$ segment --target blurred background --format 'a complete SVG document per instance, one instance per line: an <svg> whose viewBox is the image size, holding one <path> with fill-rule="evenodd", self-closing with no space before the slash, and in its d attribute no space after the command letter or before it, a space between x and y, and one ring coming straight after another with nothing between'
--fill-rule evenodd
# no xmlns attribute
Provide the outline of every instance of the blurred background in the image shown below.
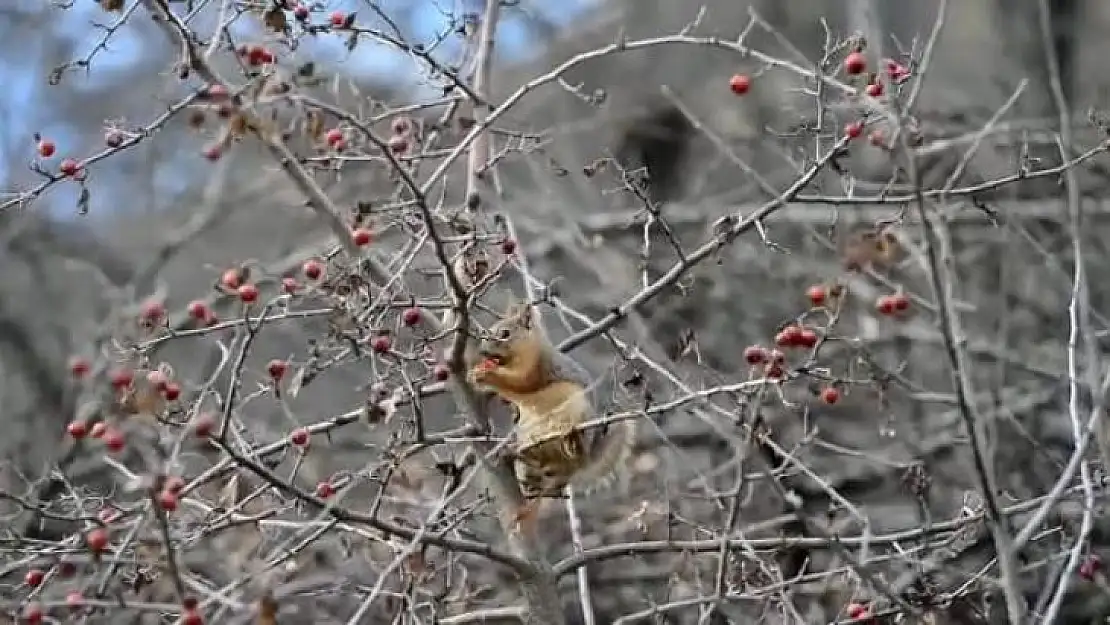
<svg viewBox="0 0 1110 625"><path fill-rule="evenodd" d="M862 34L872 63L891 57L914 67L922 181L926 188L983 186L945 206L958 279L955 296L964 325L980 410L989 421L998 477L1007 505L1046 492L1073 449L1066 366L1073 249L1060 175L989 184L1020 171L1054 167L1103 143L1110 5L1092 0L1054 0L1045 32L1036 0L952 1L923 79L915 62L935 25L939 3L872 0L562 0L505 2L492 87L495 104L553 66L614 42L688 33L734 39L751 24L746 44L802 68L813 68L828 45ZM97 455L70 450L63 431L78 406L64 364L71 354L87 352L118 309L160 292L174 311L206 293L225 267L249 261L270 267L294 267L327 237L270 157L247 140L215 163L200 157L219 125L175 115L148 140L89 167L87 185L57 184L31 202L12 201L45 180L35 170L35 132L57 142L58 156L84 159L104 151L105 129L145 127L199 84L175 76L176 51L141 6L108 13L92 0L48 3L14 0L0 6L0 204L0 389L0 488L22 493L62 460L73 480L98 483ZM900 218L901 205L823 203L816 198L906 193L904 181L892 182L888 155L860 140L831 172L817 177L808 202L791 204L767 223L766 242L752 233L637 311L617 333L671 373L646 370L659 401L747 375L743 348L768 341L778 327L804 310L807 285L843 279L852 292L836 330L848 340L827 350L833 375L867 380L835 406L821 405L804 382L759 409L775 441L869 515L874 533L890 532L952 517L978 502L921 253L920 225L906 217L897 229L908 258L886 271L846 275L837 256L849 233ZM647 192L687 247L701 243L722 215L748 212L769 197L756 178L784 190L813 159L814 129L828 142L861 113L857 105L831 97L820 113L796 76L719 48L675 43L604 56L577 64L560 81L531 90L497 127L538 137L527 149L512 149L498 166L504 189L494 208L512 217L536 278L558 282L565 309L552 332L563 337L605 312L640 289L643 270L656 277L676 259L659 238L646 262L641 255L643 199L623 191L611 171L589 176L593 163L611 156L648 174ZM637 508L720 526L724 515L712 497L689 495L706 482L724 490L736 465L735 397L656 416L637 447L639 474L622 502L584 510L592 546L635 531L627 521ZM367 117L401 106L434 120L446 83L410 52L365 40L352 50L338 37L317 36L282 51L280 64L291 72L314 63L310 93ZM421 44L446 66L463 61L462 14L481 11L480 1L383 0L319 5L315 21L338 9L358 12L358 22ZM600 622L697 590L694 581L673 579L677 556L662 554L594 571ZM1099 354L1105 351L1106 267L1107 159L1097 155L1074 167L1084 204L1083 241ZM891 564L891 581L929 570L946 590L959 587L990 554L988 541L973 532L963 547L924 563L913 558ZM1028 550L1025 592L1036 603L1075 533L1076 509L1065 502L1051 520L1055 530ZM352 409L367 372L354 367L337 370L294 402L310 421ZM396 182L363 162L341 175L320 174L328 193L344 207L389 199ZM797 587L813 623L828 619L859 590L823 578ZM261 342L249 366L302 351L318 327L283 325ZM763 451L814 516L830 510L829 495L772 449ZM830 550L801 548L767 554L787 577L837 566ZM900 323L874 315L875 297L903 289L913 296L915 313ZM1067 608L1077 624L1107 614L1107 600L1081 584ZM207 353L186 342L161 354L185 377L201 374ZM323 476L362 460L361 433L312 470ZM781 518L785 507L766 493L745 503L744 522ZM966 609L951 611L948 622L987 622L996 617L969 591ZM235 44L276 40L248 15L232 28ZM613 363L614 349L600 339L574 352L595 368ZM933 485L925 500L906 493L906 472L923 468ZM754 76L750 94L738 99L727 87L737 71ZM214 4L197 12L194 28L208 34L217 18ZM554 549L566 555L566 530L560 517L551 520ZM262 439L286 426L274 415L259 416ZM743 623L750 608L739 604L718 616ZM1054 71L1068 106L1060 111L1051 92ZM458 203L463 187L455 175L444 196ZM1102 550L1108 528L1099 523L1090 550ZM225 49L214 58L229 77L232 53ZM766 535L801 530L779 522ZM1070 145L1058 142L1063 122ZM1001 108L1005 114L980 133Z"/></svg>

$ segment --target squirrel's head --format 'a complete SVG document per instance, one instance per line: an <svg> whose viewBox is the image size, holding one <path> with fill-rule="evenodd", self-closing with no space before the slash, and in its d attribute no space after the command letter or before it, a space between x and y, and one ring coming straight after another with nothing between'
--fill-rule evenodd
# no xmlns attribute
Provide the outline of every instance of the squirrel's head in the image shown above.
<svg viewBox="0 0 1110 625"><path fill-rule="evenodd" d="M518 303L510 306L504 318L493 325L480 342L479 351L481 358L499 367L510 366L515 359L538 356L521 349L521 345L532 340L537 329L531 305L527 303Z"/></svg>

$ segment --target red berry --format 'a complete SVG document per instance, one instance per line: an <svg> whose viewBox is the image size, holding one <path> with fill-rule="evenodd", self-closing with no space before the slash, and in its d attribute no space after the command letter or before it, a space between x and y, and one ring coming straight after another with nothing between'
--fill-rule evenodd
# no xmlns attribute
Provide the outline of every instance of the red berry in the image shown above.
<svg viewBox="0 0 1110 625"><path fill-rule="evenodd" d="M217 161L222 155L222 146L219 144L211 144L205 147L202 153L205 158L210 161Z"/></svg>
<svg viewBox="0 0 1110 625"><path fill-rule="evenodd" d="M408 326L413 326L419 323L422 318L422 313L420 308L416 307L411 307L404 310L402 316L403 323Z"/></svg>
<svg viewBox="0 0 1110 625"><path fill-rule="evenodd" d="M79 356L72 356L69 361L69 369L72 376L79 379L85 377L91 371L91 364L86 358Z"/></svg>
<svg viewBox="0 0 1110 625"><path fill-rule="evenodd" d="M323 275L325 268L324 264L320 261L315 259L310 259L304 263L302 268L306 277L311 280L318 280Z"/></svg>
<svg viewBox="0 0 1110 625"><path fill-rule="evenodd" d="M904 312L909 308L910 304L909 298L905 294L899 293L892 296L892 303L893 307L896 312Z"/></svg>
<svg viewBox="0 0 1110 625"><path fill-rule="evenodd" d="M157 501L159 506L166 512L172 512L176 510L178 506L178 496L175 494L167 490L163 490L158 494Z"/></svg>
<svg viewBox="0 0 1110 625"><path fill-rule="evenodd" d="M501 242L500 247L502 253L506 255L511 255L515 252L517 245L515 240L511 239L506 239Z"/></svg>
<svg viewBox="0 0 1110 625"><path fill-rule="evenodd" d="M360 227L353 230L352 233L352 240L356 246L361 247L368 245L372 239L372 233L369 229Z"/></svg>
<svg viewBox="0 0 1110 625"><path fill-rule="evenodd" d="M109 542L109 535L107 530L103 528L95 528L87 533L85 539L87 547L94 553L98 553L102 552L106 549Z"/></svg>
<svg viewBox="0 0 1110 625"><path fill-rule="evenodd" d="M868 84L865 91L866 91L867 95L873 98L878 98L883 94L884 90L882 83L878 82L873 82Z"/></svg>
<svg viewBox="0 0 1110 625"><path fill-rule="evenodd" d="M785 375L785 371L781 364L775 363L769 363L765 366L764 373L765 377L769 379L775 380L783 378Z"/></svg>
<svg viewBox="0 0 1110 625"><path fill-rule="evenodd" d="M328 144L334 146L338 143L344 139L344 133L342 129L338 128L331 128L326 134L326 140Z"/></svg>
<svg viewBox="0 0 1110 625"><path fill-rule="evenodd" d="M68 423L67 430L68 434L75 439L83 439L88 433L88 425L85 421L79 420Z"/></svg>
<svg viewBox="0 0 1110 625"><path fill-rule="evenodd" d="M110 452L117 453L123 450L126 444L126 439L124 433L117 429L108 429L103 436L103 440L107 448Z"/></svg>
<svg viewBox="0 0 1110 625"><path fill-rule="evenodd" d="M844 64L845 70L848 74L855 75L861 74L866 69L867 65L865 56L860 51L852 51L845 59Z"/></svg>
<svg viewBox="0 0 1110 625"><path fill-rule="evenodd" d="M778 333L775 338L776 345L783 347L794 347L799 346L802 336L802 327L795 325L789 325Z"/></svg>
<svg viewBox="0 0 1110 625"><path fill-rule="evenodd" d="M117 390L123 389L128 387L133 383L134 377L134 373L131 369L124 367L119 367L112 370L109 374L110 383Z"/></svg>
<svg viewBox="0 0 1110 625"><path fill-rule="evenodd" d="M182 607L186 610L196 610L199 604L198 600L195 596L189 595L182 598Z"/></svg>
<svg viewBox="0 0 1110 625"><path fill-rule="evenodd" d="M111 129L106 131L104 137L104 141L107 146L111 148L117 148L123 143L124 139L123 133L117 129Z"/></svg>
<svg viewBox="0 0 1110 625"><path fill-rule="evenodd" d="M750 365L755 365L765 363L768 357L768 353L763 347L755 345L745 347L744 354L744 360Z"/></svg>
<svg viewBox="0 0 1110 625"><path fill-rule="evenodd" d="M408 132L411 127L409 118L403 117L398 117L393 119L391 126L392 132L396 135L402 135Z"/></svg>
<svg viewBox="0 0 1110 625"><path fill-rule="evenodd" d="M199 300L194 300L188 304L187 311L190 316L197 320L203 321L207 319L209 315L209 310L206 302Z"/></svg>
<svg viewBox="0 0 1110 625"><path fill-rule="evenodd" d="M282 288L283 292L291 295L296 293L299 287L298 283L294 278L290 277L285 277L282 281Z"/></svg>
<svg viewBox="0 0 1110 625"><path fill-rule="evenodd" d="M162 390L163 397L168 401L175 401L181 396L182 389L179 383L170 381Z"/></svg>
<svg viewBox="0 0 1110 625"><path fill-rule="evenodd" d="M66 596L66 605L72 609L78 609L84 606L84 596L78 591L71 591Z"/></svg>
<svg viewBox="0 0 1110 625"><path fill-rule="evenodd" d="M294 15L296 19L303 21L308 19L310 15L310 11L308 7L304 5L298 5L294 10Z"/></svg>
<svg viewBox="0 0 1110 625"><path fill-rule="evenodd" d="M816 332L809 328L803 328L798 335L797 341L797 345L801 347L810 348L814 347L818 343L819 338Z"/></svg>
<svg viewBox="0 0 1110 625"><path fill-rule="evenodd" d="M182 492L186 485L185 479L180 476L174 475L166 477L163 483L163 490L178 496Z"/></svg>
<svg viewBox="0 0 1110 625"><path fill-rule="evenodd" d="M262 46L256 45L250 45L246 50L247 61L250 65L255 66L261 65L269 54Z"/></svg>
<svg viewBox="0 0 1110 625"><path fill-rule="evenodd" d="M337 141L331 146L338 152L341 152L345 150L347 146L347 142L346 139L341 139Z"/></svg>
<svg viewBox="0 0 1110 625"><path fill-rule="evenodd" d="M864 127L863 121L856 121L848 123L845 127L844 134L850 139L855 139L862 135Z"/></svg>
<svg viewBox="0 0 1110 625"><path fill-rule="evenodd" d="M25 574L24 583L31 588L36 588L42 584L45 578L45 571L35 568L30 570Z"/></svg>
<svg viewBox="0 0 1110 625"><path fill-rule="evenodd" d="M143 303L140 310L140 316L143 321L153 324L159 322L164 318L166 311L164 304L159 301L151 300Z"/></svg>
<svg viewBox="0 0 1110 625"><path fill-rule="evenodd" d="M91 426L89 433L89 436L95 439L99 439L103 437L104 433L106 432L107 426L105 422L99 421Z"/></svg>
<svg viewBox="0 0 1110 625"><path fill-rule="evenodd" d="M437 363L433 370L433 377L438 381L445 381L449 378L451 373L450 368L446 363Z"/></svg>
<svg viewBox="0 0 1110 625"><path fill-rule="evenodd" d="M165 388L169 381L165 373L160 370L152 370L147 375L147 382L157 390L157 391L162 392Z"/></svg>
<svg viewBox="0 0 1110 625"><path fill-rule="evenodd" d="M290 433L290 443L299 447L304 447L308 445L310 435L307 429L303 428L297 428Z"/></svg>
<svg viewBox="0 0 1110 625"><path fill-rule="evenodd" d="M267 369L268 373L271 378L276 381L281 380L287 371L288 363L283 360L275 359L268 362Z"/></svg>
<svg viewBox="0 0 1110 625"><path fill-rule="evenodd" d="M1101 568L1101 558L1097 555L1091 554L1081 563L1078 572L1081 578L1088 581L1093 581L1097 573Z"/></svg>
<svg viewBox="0 0 1110 625"><path fill-rule="evenodd" d="M731 77L729 84L730 90L737 95L744 95L750 90L751 80L749 76L741 74L736 74Z"/></svg>
<svg viewBox="0 0 1110 625"><path fill-rule="evenodd" d="M225 98L229 95L228 89L223 85L218 83L214 83L207 86L204 93L209 98L213 100L219 100Z"/></svg>
<svg viewBox="0 0 1110 625"><path fill-rule="evenodd" d="M336 10L330 14L330 23L335 27L342 27L346 24L347 16L344 12Z"/></svg>
<svg viewBox="0 0 1110 625"><path fill-rule="evenodd" d="M831 405L837 403L840 398L840 392L837 388L829 386L821 390L821 400L825 403Z"/></svg>
<svg viewBox="0 0 1110 625"><path fill-rule="evenodd" d="M44 609L38 602L31 602L24 607L23 614L23 620L30 625L38 625L43 622L44 616Z"/></svg>
<svg viewBox="0 0 1110 625"><path fill-rule="evenodd" d="M59 164L59 171L66 176L73 176L77 175L81 168L80 164L75 160L71 158L66 158Z"/></svg>
<svg viewBox="0 0 1110 625"><path fill-rule="evenodd" d="M71 577L77 573L77 566L73 561L64 560L58 564L57 573L61 577L66 578Z"/></svg>
<svg viewBox="0 0 1110 625"><path fill-rule="evenodd" d="M237 292L240 299L245 303L253 303L259 298L259 289L253 284L249 284L244 284L238 287Z"/></svg>
<svg viewBox="0 0 1110 625"><path fill-rule="evenodd" d="M37 147L39 155L44 158L48 158L54 155L56 151L56 146L54 142L46 139L41 139L38 144Z"/></svg>
<svg viewBox="0 0 1110 625"><path fill-rule="evenodd" d="M876 310L883 315L892 315L895 311L895 305L893 296L884 295L879 297L876 301Z"/></svg>
<svg viewBox="0 0 1110 625"><path fill-rule="evenodd" d="M826 301L828 295L828 291L824 285L812 285L807 291L807 295L813 307L818 307L823 306Z"/></svg>
<svg viewBox="0 0 1110 625"><path fill-rule="evenodd" d="M324 499L328 498L334 494L334 486L329 482L321 482L317 484L315 492L317 497Z"/></svg>
<svg viewBox="0 0 1110 625"><path fill-rule="evenodd" d="M205 438L209 437L215 428L216 423L214 417L208 413L202 413L196 417L192 426L193 433L199 438Z"/></svg>
<svg viewBox="0 0 1110 625"><path fill-rule="evenodd" d="M106 524L111 524L120 518L121 514L117 509L110 507L103 507L98 513L98 517L100 521Z"/></svg>
<svg viewBox="0 0 1110 625"><path fill-rule="evenodd" d="M380 335L373 338L371 342L371 347L374 352L381 354L389 352L392 347L392 341L390 337L385 335Z"/></svg>
<svg viewBox="0 0 1110 625"><path fill-rule="evenodd" d="M408 139L402 135L392 135L388 141L388 146L391 152L395 154L401 154L407 151L409 146Z"/></svg>
<svg viewBox="0 0 1110 625"><path fill-rule="evenodd" d="M846 610L848 617L852 619L860 619L867 615L870 609L866 605L858 603L850 603Z"/></svg>
<svg viewBox="0 0 1110 625"><path fill-rule="evenodd" d="M242 285L243 279L240 270L236 269L228 269L221 275L221 284L225 287L232 290L237 289Z"/></svg>
<svg viewBox="0 0 1110 625"><path fill-rule="evenodd" d="M886 143L885 135L882 130L877 129L872 131L869 135L868 139L870 144L876 147L885 147Z"/></svg>
<svg viewBox="0 0 1110 625"><path fill-rule="evenodd" d="M181 621L183 625L203 625L204 620L201 614L195 610L187 610L182 615Z"/></svg>

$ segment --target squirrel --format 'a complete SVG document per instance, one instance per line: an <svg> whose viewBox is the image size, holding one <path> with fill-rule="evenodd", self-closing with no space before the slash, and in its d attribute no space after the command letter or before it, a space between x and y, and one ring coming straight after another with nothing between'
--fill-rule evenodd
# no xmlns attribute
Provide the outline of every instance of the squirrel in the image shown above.
<svg viewBox="0 0 1110 625"><path fill-rule="evenodd" d="M609 483L618 476L631 451L636 435L636 424L630 420L622 420L602 426L578 429L581 425L597 416L591 376L579 363L556 349L548 339L528 303L510 305L504 318L492 326L478 347L479 362L468 371L471 381L493 392L514 406L518 412L514 453L514 470L526 499L562 497L564 487L587 494Z"/></svg>

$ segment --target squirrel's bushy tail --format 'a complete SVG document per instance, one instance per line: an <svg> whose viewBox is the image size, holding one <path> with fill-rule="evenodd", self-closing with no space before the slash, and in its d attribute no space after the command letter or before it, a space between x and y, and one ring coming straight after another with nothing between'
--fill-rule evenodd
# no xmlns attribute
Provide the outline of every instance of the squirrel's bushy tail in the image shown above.
<svg viewBox="0 0 1110 625"><path fill-rule="evenodd" d="M582 467L572 478L569 485L577 493L588 495L608 487L621 480L627 471L626 463L635 443L637 434L636 421L629 419L623 419L610 424L609 429L599 442L598 446L589 463Z"/></svg>

